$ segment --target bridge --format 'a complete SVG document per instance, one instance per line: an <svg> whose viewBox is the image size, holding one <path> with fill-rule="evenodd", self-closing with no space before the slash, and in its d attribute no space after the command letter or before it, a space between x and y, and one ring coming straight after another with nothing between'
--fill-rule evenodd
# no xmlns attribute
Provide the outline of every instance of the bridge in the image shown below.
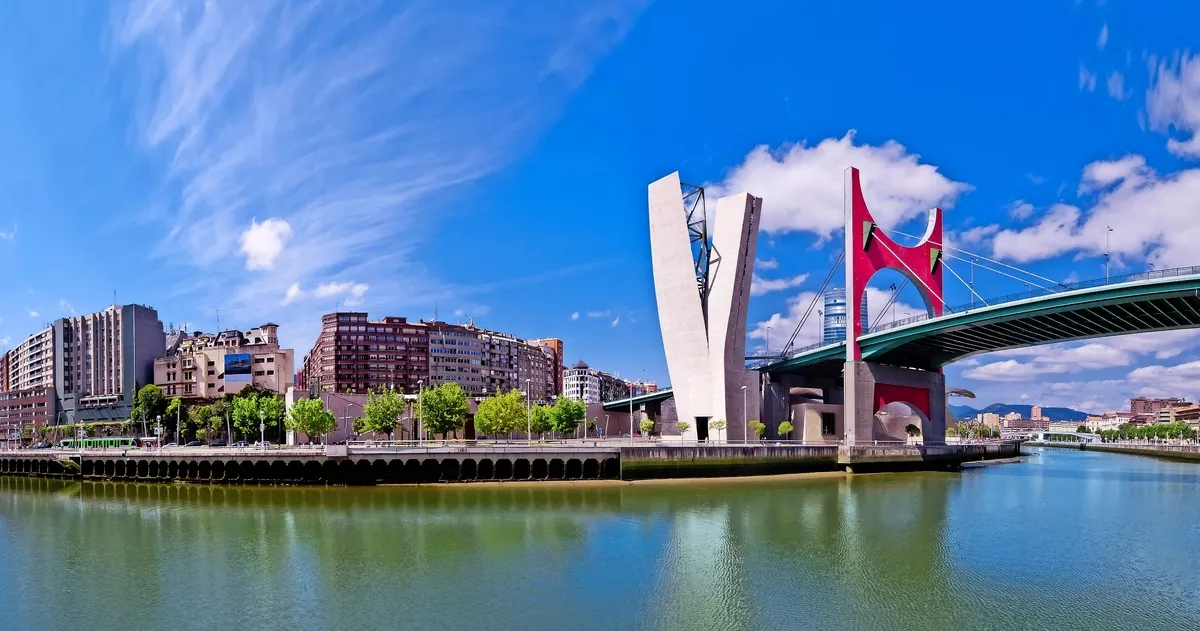
<svg viewBox="0 0 1200 631"><path fill-rule="evenodd" d="M926 444L943 444L947 419L944 366L972 355L1022 347L1135 333L1200 327L1200 267L1166 269L1082 283L1062 283L944 243L941 209L930 210L923 235L910 235L878 226L867 207L856 168L845 172L844 248L815 295L819 298L844 262L846 297L845 340L795 349L791 348L817 302L816 296L781 354L744 357L757 379L734 367L732 354L745 348L746 306L762 199L744 194L719 200L714 219L717 237L709 240L703 188L681 184L677 173L651 184L649 192L652 259L659 316L670 375L679 419L696 429L682 438L705 439L708 420L729 418L729 439L747 439L748 429L734 421L753 417L765 422L768 439L775 439L781 421L789 421L798 435L848 445L904 440L911 425L917 425ZM895 322L865 326L861 299L871 278L886 268L900 273L922 296L928 313ZM1022 282L1031 290L988 300L947 263L956 259ZM943 280L946 273L964 284L973 299L970 304L952 307L945 302ZM653 400L625 399L605 403L605 409L661 409L662 394ZM893 236L910 237L915 243L903 246Z"/></svg>
<svg viewBox="0 0 1200 631"><path fill-rule="evenodd" d="M1030 431L1023 431L1013 432L1011 436L1019 439L1037 442L1045 442L1049 441L1051 436L1066 436L1075 438L1078 442L1087 443L1101 443L1101 437L1099 434L1062 431L1028 430ZM1004 436L1010 436L1006 432Z"/></svg>

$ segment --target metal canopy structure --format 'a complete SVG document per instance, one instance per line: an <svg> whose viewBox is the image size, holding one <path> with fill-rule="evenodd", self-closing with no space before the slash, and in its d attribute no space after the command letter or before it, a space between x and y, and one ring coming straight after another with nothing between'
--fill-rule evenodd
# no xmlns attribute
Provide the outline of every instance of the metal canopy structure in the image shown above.
<svg viewBox="0 0 1200 631"><path fill-rule="evenodd" d="M858 339L865 361L934 371L971 355L1013 348L1134 333L1200 327L1200 267L1143 274L1125 282L1089 287L1017 300L931 318L917 318L864 335ZM785 359L757 366L757 370L773 373L840 374L845 355L844 342L809 349Z"/></svg>

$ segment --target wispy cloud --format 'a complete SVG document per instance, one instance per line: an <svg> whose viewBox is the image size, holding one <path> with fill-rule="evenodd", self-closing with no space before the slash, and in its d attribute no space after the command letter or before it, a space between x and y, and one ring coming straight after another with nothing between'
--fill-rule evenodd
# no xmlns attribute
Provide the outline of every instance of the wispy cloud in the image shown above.
<svg viewBox="0 0 1200 631"><path fill-rule="evenodd" d="M75 309L71 303L64 299L59 299L59 307L68 313L72 315L76 313Z"/></svg>
<svg viewBox="0 0 1200 631"><path fill-rule="evenodd" d="M229 276L238 273L242 288L229 307L255 314L267 297L283 295L285 304L300 303L300 288L353 273L385 288L388 296L423 295L413 285L433 284L411 255L428 225L430 195L490 174L518 156L556 115L569 94L628 29L641 7L641 1L620 2L600 10L570 3L552 6L481 3L467 11L435 2L366 4L337 2L294 4L280 0L225 1L179 4L133 0L113 11L117 70L131 71L144 97L138 112L137 143L162 167L161 207L172 209L155 220L168 226L156 252L206 269L198 288L216 295L227 291ZM247 278L230 261L241 257L249 269L273 271Z"/></svg>
<svg viewBox="0 0 1200 631"><path fill-rule="evenodd" d="M39 312L31 309L28 312L29 317L34 318L39 317Z"/></svg>
<svg viewBox="0 0 1200 631"><path fill-rule="evenodd" d="M611 327L616 327L620 324L621 320L620 316L617 316L611 323Z"/></svg>
<svg viewBox="0 0 1200 631"><path fill-rule="evenodd" d="M573 312L570 317L570 320L575 321L577 321L580 317L580 313L578 312Z"/></svg>
<svg viewBox="0 0 1200 631"><path fill-rule="evenodd" d="M17 232L17 227L15 224L11 230L12 231L0 231L0 240L9 241L11 242L15 237Z"/></svg>

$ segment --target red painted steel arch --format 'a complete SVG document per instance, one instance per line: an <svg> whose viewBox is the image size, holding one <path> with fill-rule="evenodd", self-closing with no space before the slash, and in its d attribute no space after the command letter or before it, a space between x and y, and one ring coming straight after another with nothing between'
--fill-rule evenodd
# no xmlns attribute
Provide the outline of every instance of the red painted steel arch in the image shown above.
<svg viewBox="0 0 1200 631"><path fill-rule="evenodd" d="M847 171L846 247L848 286L847 307L849 314L847 325L847 360L861 361L861 353L857 339L862 335L861 312L862 297L871 278L878 272L885 269L893 269L907 276L925 299L927 309L935 316L942 316L944 304L942 270L942 209L936 208L930 209L925 234L919 243L911 247L901 246L883 232L873 218L862 194L858 168L850 167Z"/></svg>

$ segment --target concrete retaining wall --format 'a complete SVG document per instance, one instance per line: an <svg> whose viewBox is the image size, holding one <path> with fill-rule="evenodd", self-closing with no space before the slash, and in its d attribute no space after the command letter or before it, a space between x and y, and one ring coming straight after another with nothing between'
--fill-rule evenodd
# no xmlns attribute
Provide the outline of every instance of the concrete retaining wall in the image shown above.
<svg viewBox="0 0 1200 631"><path fill-rule="evenodd" d="M1105 444L1071 443L1025 443L1034 446L1062 448L1113 453L1120 453L1185 461L1200 462L1200 445L1156 445L1132 446Z"/></svg>
<svg viewBox="0 0 1200 631"><path fill-rule="evenodd" d="M791 445L739 445L735 446L646 446L622 447L620 451L621 477L626 480L668 478L744 476L819 471L832 471L837 469L837 445L813 445L809 446Z"/></svg>

